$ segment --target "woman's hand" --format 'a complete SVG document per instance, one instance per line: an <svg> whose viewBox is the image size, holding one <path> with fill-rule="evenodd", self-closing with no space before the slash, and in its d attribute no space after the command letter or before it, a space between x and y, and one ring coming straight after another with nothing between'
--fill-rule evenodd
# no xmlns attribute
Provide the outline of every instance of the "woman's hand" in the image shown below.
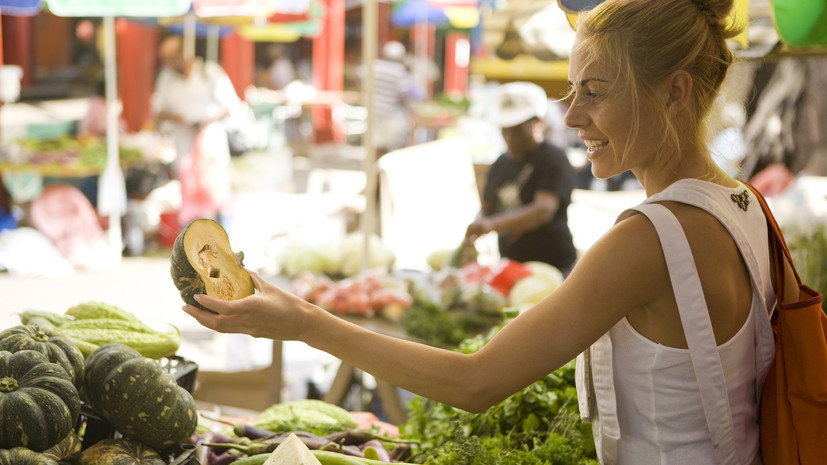
<svg viewBox="0 0 827 465"><path fill-rule="evenodd" d="M221 333L242 333L257 337L263 337L279 340L299 340L304 329L306 316L318 308L291 293L285 291L266 281L253 271L245 270L251 275L257 293L239 300L226 301L203 294L194 296L197 302L216 313L209 312L191 305L184 305L183 310L192 316L203 326Z"/></svg>

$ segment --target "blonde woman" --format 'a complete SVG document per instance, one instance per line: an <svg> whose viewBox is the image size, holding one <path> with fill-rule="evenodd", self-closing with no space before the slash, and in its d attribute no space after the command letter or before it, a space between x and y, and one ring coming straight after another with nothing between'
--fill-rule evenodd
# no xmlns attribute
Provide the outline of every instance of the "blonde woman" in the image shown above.
<svg viewBox="0 0 827 465"><path fill-rule="evenodd" d="M271 285L252 273L259 293L239 301L225 302L201 295L197 300L218 313L213 314L188 306L183 308L205 326L223 332L238 332L275 339L300 340L415 393L474 412L482 411L578 356L580 415L592 421L599 458L603 464L747 464L760 462L757 414L760 389L773 355L773 340L766 310L775 303L765 217L746 186L728 176L713 161L705 144L703 123L733 58L724 41L733 33L724 26L733 0L608 0L580 15L569 71L573 99L564 121L585 140L594 175L604 179L631 169L644 188L648 200L621 215L614 226L581 258L563 284L538 304L510 322L481 351L467 355L383 336L349 323Z"/></svg>

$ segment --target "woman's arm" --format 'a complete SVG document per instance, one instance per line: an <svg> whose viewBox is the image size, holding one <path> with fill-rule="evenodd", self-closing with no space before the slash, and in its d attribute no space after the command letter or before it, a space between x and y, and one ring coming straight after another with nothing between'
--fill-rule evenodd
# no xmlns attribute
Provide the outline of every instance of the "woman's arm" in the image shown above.
<svg viewBox="0 0 827 465"><path fill-rule="evenodd" d="M628 312L652 301L663 288L651 275L663 260L653 228L646 220L635 216L617 225L588 252L563 284L543 301L510 322L481 350L473 354L464 354L378 334L346 321L266 282L251 271L258 293L238 301L223 301L206 296L197 296L198 301L219 314L213 314L191 306L183 309L205 326L221 332L243 333L280 340L300 340L390 383L426 397L470 411L482 411L565 364L595 341Z"/></svg>

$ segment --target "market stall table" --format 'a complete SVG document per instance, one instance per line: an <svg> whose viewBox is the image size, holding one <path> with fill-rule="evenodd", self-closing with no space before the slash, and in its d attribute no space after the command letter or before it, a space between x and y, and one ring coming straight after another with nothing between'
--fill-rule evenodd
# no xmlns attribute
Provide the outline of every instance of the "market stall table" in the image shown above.
<svg viewBox="0 0 827 465"><path fill-rule="evenodd" d="M376 393L380 401L390 423L397 425L404 423L407 418L406 408L398 393L397 387L376 377ZM324 395L323 400L337 405L341 405L352 385L358 381L362 371L342 360L328 392ZM372 331L394 337L410 340L414 339L406 334L400 323L394 322L378 317L364 317L346 316L344 319Z"/></svg>
<svg viewBox="0 0 827 465"><path fill-rule="evenodd" d="M284 380L284 362L283 357L284 345L282 341L272 341L272 358L269 366L257 369L232 372L222 372L206 370L199 370L198 381L201 386L196 392L196 398L200 401L227 405L229 399L234 399L232 406L256 410L282 401L282 387ZM322 400L342 406L351 387L360 380L361 371L341 360L333 380ZM395 386L376 378L376 393L391 424L399 425L407 419L406 408ZM405 332L401 324L381 317L364 317L345 315L343 318L366 329L390 336L412 340ZM290 280L283 275L265 276L267 281L283 289L290 289Z"/></svg>

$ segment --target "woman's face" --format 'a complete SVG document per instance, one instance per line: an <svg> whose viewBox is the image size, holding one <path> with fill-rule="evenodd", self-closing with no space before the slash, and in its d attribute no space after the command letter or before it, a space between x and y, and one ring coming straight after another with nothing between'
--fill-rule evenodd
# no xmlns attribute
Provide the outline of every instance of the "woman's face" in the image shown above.
<svg viewBox="0 0 827 465"><path fill-rule="evenodd" d="M579 136L586 144L588 158L592 164L592 172L596 177L605 179L630 169L639 168L642 163L652 159L656 151L651 142L653 139L650 135L655 123L651 113L646 111L646 103L640 102L638 130L637 136L630 140L630 136L634 130L632 106L633 101L625 81L614 69L610 69L599 60L585 65L583 54L575 48L570 58L569 81L573 91L573 100L564 118L565 125L578 130Z"/></svg>

